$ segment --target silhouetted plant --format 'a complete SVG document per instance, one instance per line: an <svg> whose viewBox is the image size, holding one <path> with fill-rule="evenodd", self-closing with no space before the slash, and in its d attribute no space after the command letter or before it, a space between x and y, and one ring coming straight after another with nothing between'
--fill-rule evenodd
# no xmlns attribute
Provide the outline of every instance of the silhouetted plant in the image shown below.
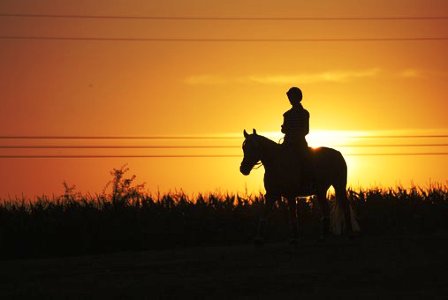
<svg viewBox="0 0 448 300"><path fill-rule="evenodd" d="M59 197L50 198L43 196L34 201L19 199L0 202L0 254L2 258L19 257L36 257L62 255L72 255L127 250L137 250L192 246L251 242L256 229L259 212L263 209L264 199L262 195L244 196L228 194L200 194L194 197L189 196L182 192L153 196L144 192L144 184L135 184L136 176L126 176L129 169L125 166L111 171L112 179L107 185L103 193L95 196L83 195L76 191L76 187L64 182L64 193ZM358 213L364 234L427 234L448 231L448 186L433 185L426 189L415 187L407 190L400 187L394 189L380 188L353 190L348 190L348 198ZM282 202L278 202L272 214L267 238L273 241L285 240L288 232L287 205ZM314 237L319 230L320 216L313 202L309 200L299 202L301 221L304 236Z"/></svg>
<svg viewBox="0 0 448 300"><path fill-rule="evenodd" d="M124 177L125 173L129 171L128 165L124 165L118 169L114 169L109 173L114 177L106 186L103 192L104 195L106 190L110 185L112 186L111 201L114 206L124 206L129 205L131 201L136 201L138 205L140 200L144 197L144 189L145 183L139 184L135 184L136 175L133 175L128 178Z"/></svg>

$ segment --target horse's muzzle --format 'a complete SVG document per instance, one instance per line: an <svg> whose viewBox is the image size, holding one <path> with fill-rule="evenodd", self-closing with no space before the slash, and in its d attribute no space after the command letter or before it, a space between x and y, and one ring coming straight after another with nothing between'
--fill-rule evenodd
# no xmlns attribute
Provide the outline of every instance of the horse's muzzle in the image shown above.
<svg viewBox="0 0 448 300"><path fill-rule="evenodd" d="M246 166L242 164L241 164L240 168L240 172L244 175L246 176L250 174L251 168L249 168Z"/></svg>

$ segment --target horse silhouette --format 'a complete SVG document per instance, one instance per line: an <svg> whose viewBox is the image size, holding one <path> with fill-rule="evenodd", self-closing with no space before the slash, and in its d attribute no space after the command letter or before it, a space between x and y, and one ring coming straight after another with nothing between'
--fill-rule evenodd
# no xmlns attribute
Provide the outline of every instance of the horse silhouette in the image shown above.
<svg viewBox="0 0 448 300"><path fill-rule="evenodd" d="M348 200L346 196L347 172L347 165L341 153L335 149L324 147L314 149L310 148L308 158L313 169L312 176L307 176L301 172L297 154L293 153L285 147L263 136L257 134L254 128L252 135L243 130L245 139L242 146L244 157L240 166L240 172L244 175L249 175L254 166L261 162L265 169L264 180L266 205L263 213L260 218L255 242L262 242L264 229L267 218L272 209L275 202L283 197L287 199L291 228L291 243L296 243L299 236L299 225L297 215L297 207L296 198L300 196L307 196L316 195L320 206L322 215L321 233L324 238L329 232L330 222L330 208L326 196L327 190L333 185L336 195L337 205L342 216L343 232L351 234L353 230L352 225L353 220ZM309 184L304 184L310 177Z"/></svg>

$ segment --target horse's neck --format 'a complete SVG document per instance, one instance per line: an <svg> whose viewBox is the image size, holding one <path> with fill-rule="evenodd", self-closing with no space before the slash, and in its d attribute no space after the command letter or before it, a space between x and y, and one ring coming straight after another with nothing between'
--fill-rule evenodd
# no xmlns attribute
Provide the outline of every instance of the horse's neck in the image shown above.
<svg viewBox="0 0 448 300"><path fill-rule="evenodd" d="M261 137L262 151L263 151L262 156L262 162L264 165L269 164L278 154L279 149L280 151L280 145L277 143L265 137Z"/></svg>

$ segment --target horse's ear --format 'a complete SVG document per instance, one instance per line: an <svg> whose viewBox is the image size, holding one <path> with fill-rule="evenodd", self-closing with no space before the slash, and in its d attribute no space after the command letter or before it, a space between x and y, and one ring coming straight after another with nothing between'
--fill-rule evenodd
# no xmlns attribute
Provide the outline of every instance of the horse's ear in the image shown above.
<svg viewBox="0 0 448 300"><path fill-rule="evenodd" d="M253 129L253 134L257 135L255 134L257 134L256 129Z"/></svg>
<svg viewBox="0 0 448 300"><path fill-rule="evenodd" d="M246 138L250 135L246 132L245 128L243 132L245 138Z"/></svg>

